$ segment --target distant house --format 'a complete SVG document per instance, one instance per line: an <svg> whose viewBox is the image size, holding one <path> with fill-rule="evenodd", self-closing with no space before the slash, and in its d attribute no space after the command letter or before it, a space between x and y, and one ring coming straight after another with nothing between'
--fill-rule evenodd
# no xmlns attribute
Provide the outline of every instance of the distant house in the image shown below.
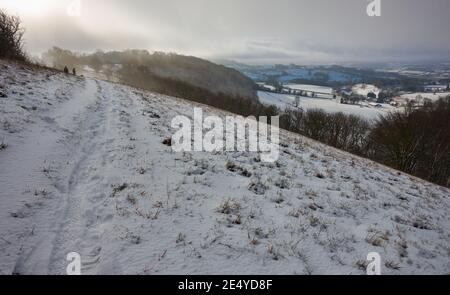
<svg viewBox="0 0 450 295"><path fill-rule="evenodd" d="M266 84L267 83L258 82L260 83L257 83L259 89L263 91L275 92L276 90L276 88L274 86Z"/></svg>
<svg viewBox="0 0 450 295"><path fill-rule="evenodd" d="M448 87L447 85L442 85L443 84L439 85L428 85L424 86L424 91L427 92L444 92L446 91Z"/></svg>

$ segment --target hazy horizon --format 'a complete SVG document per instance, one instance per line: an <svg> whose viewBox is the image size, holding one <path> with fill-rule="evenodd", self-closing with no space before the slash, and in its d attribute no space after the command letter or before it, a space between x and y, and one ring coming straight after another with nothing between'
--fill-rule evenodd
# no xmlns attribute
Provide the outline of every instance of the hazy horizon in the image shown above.
<svg viewBox="0 0 450 295"><path fill-rule="evenodd" d="M121 1L115 0L81 0L81 14L68 15L67 8L74 0L0 0L0 8L20 16L26 29L25 48L31 55L39 54L54 46L82 52L91 52L98 49L103 50L146 49L150 51L163 51L196 56L212 60L231 60L248 64L319 64L410 62L427 62L450 61L450 39L447 34L450 23L450 0L381 0L381 17L370 17L365 13L369 0L291 0L273 1L263 0L231 1L195 0L186 1L168 0L164 1L144 0Z"/></svg>

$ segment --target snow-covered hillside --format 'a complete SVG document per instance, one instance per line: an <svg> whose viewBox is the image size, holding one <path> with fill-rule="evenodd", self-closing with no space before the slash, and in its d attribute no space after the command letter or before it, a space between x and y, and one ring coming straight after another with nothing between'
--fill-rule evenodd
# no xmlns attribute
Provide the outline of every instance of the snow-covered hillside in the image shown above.
<svg viewBox="0 0 450 295"><path fill-rule="evenodd" d="M0 151L0 274L64 274L67 266L66 255L70 252L81 253L83 274L364 274L368 252L379 252L382 258L382 274L450 274L450 268L450 190L429 183L288 132L281 132L281 157L275 164L262 163L257 154L241 152L205 153L176 153L162 142L174 132L170 127L171 119L178 114L193 116L194 103L138 90L116 84L77 77L0 62L0 142L4 143ZM205 113L226 116L225 112L203 106Z"/></svg>

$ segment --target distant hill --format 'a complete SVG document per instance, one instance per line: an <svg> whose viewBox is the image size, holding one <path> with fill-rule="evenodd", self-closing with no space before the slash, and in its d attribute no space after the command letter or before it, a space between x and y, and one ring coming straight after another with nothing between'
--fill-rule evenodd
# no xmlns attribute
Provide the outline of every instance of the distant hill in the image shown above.
<svg viewBox="0 0 450 295"><path fill-rule="evenodd" d="M218 60L217 62L224 65L238 70L256 82L298 83L299 84L310 84L334 87L339 87L351 84L364 83L387 87L400 87L409 91L419 91L420 86L426 81L426 76L408 76L401 73L390 70L388 71L375 68L332 65L326 65L304 66L292 64L288 65L263 65L257 66L244 64L226 60Z"/></svg>
<svg viewBox="0 0 450 295"><path fill-rule="evenodd" d="M191 56L185 56L172 53L164 53L160 52L150 53L146 50L134 50L103 52L99 51L92 54L80 54L55 47L43 55L44 63L58 68L62 68L67 65L71 68L75 67L84 75L128 84L150 90L170 95L178 95L189 96L189 93L207 95L208 93L225 95L231 97L244 98L256 101L257 99L255 83L249 78L234 69ZM183 90L175 89L177 87Z"/></svg>

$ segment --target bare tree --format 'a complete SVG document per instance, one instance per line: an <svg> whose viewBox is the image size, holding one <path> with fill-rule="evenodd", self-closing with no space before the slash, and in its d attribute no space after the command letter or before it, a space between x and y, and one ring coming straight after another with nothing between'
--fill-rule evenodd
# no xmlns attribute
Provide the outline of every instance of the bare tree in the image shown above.
<svg viewBox="0 0 450 295"><path fill-rule="evenodd" d="M23 45L23 40L24 30L21 25L21 21L19 17L15 16L11 16L7 14L7 13L0 9L0 58L14 59L19 60L25 60L26 58L25 54L22 47Z"/></svg>

